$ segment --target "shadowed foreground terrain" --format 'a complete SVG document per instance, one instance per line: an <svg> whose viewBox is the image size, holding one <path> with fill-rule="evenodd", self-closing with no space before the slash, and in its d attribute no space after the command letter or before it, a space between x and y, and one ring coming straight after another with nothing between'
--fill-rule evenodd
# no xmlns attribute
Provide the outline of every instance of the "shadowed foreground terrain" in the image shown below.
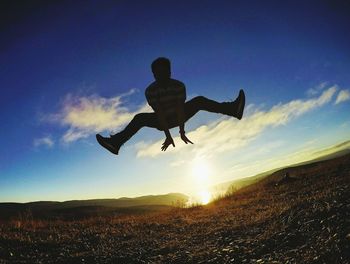
<svg viewBox="0 0 350 264"><path fill-rule="evenodd" d="M284 169L276 172L257 183L215 201L208 205L189 208L179 208L161 212L138 215L104 216L74 221L50 220L14 219L2 222L0 229L0 263L349 263L350 259L350 154L336 159ZM283 178L287 171L291 177Z"/></svg>

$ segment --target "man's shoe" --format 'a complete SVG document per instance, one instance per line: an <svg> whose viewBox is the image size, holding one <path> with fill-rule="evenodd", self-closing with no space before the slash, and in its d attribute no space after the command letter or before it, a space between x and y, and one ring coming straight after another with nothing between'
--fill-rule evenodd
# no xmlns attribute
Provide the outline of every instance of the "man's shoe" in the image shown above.
<svg viewBox="0 0 350 264"><path fill-rule="evenodd" d="M234 102L236 106L236 111L234 116L238 119L241 120L243 115L245 104L245 94L243 90L241 89L238 96Z"/></svg>
<svg viewBox="0 0 350 264"><path fill-rule="evenodd" d="M96 138L99 144L106 149L112 153L116 155L118 155L119 149L120 147L114 139L110 138L102 137L101 135L97 134L96 133Z"/></svg>
<svg viewBox="0 0 350 264"><path fill-rule="evenodd" d="M222 113L230 116L235 117L240 120L242 119L245 103L245 95L243 90L240 90L239 93L238 97L234 100L236 101L226 102L222 103Z"/></svg>

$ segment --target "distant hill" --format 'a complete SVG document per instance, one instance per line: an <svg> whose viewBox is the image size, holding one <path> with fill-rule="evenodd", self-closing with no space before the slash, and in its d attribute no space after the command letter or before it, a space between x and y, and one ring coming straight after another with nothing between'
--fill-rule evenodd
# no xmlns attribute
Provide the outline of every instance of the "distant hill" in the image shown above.
<svg viewBox="0 0 350 264"><path fill-rule="evenodd" d="M321 161L325 161L344 156L350 154L350 140L349 140L336 145L314 153L315 155L320 157L311 160L295 164L288 166L278 168L257 174L257 175L252 176L235 180L224 182L216 185L211 188L214 193L224 193L230 190L237 190L247 186L258 182L266 177L278 172L283 172L284 173L289 169L304 165L316 163Z"/></svg>
<svg viewBox="0 0 350 264"><path fill-rule="evenodd" d="M349 140L347 141L346 141L326 149L319 151L315 152L314 155L318 155L319 157L310 161L306 162L307 163L319 161L327 160L339 157L346 155L350 153L350 140Z"/></svg>
<svg viewBox="0 0 350 264"><path fill-rule="evenodd" d="M348 154L328 159L322 160L324 159L317 159L310 162L304 163L286 167L278 170L264 178L261 181L262 184L278 183L282 179L285 177L286 173L292 178L297 179L308 177L310 175L317 175L322 176L326 175L331 174L330 171L337 173L343 173L344 171L349 172L350 152Z"/></svg>
<svg viewBox="0 0 350 264"><path fill-rule="evenodd" d="M61 202L51 201L43 201L24 203L0 203L0 219L7 219L24 215L28 216L29 214L34 217L47 218L79 218L103 214L124 214L160 211L168 209L178 204L185 204L188 200L188 196L180 193L171 193L163 195L150 195L132 198L124 197L116 199L101 199L79 200L74 200Z"/></svg>

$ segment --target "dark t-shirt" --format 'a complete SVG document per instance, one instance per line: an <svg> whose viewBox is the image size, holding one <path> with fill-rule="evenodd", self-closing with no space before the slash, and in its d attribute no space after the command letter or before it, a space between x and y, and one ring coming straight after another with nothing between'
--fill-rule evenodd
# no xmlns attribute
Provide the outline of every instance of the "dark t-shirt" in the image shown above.
<svg viewBox="0 0 350 264"><path fill-rule="evenodd" d="M176 107L179 102L185 102L186 98L186 91L184 83L180 81L174 79L170 79L165 85L160 85L156 82L151 83L146 89L145 94L148 104L154 109L156 105L160 105L164 111L166 116L171 116L176 113Z"/></svg>

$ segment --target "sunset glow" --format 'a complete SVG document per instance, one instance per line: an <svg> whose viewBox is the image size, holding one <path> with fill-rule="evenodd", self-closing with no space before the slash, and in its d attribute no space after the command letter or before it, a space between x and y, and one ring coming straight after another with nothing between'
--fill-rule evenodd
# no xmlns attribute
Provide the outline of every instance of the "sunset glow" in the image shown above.
<svg viewBox="0 0 350 264"><path fill-rule="evenodd" d="M210 192L206 190L204 190L199 193L200 199L200 203L203 205L205 205L209 203L212 197L210 196L212 196Z"/></svg>
<svg viewBox="0 0 350 264"><path fill-rule="evenodd" d="M209 190L212 183L212 181L211 177L213 173L211 164L210 164L209 160L204 157L198 157L194 159L193 164L192 171L193 183L196 195L196 199L200 204L204 205L209 203L211 199L212 195L210 191Z"/></svg>

